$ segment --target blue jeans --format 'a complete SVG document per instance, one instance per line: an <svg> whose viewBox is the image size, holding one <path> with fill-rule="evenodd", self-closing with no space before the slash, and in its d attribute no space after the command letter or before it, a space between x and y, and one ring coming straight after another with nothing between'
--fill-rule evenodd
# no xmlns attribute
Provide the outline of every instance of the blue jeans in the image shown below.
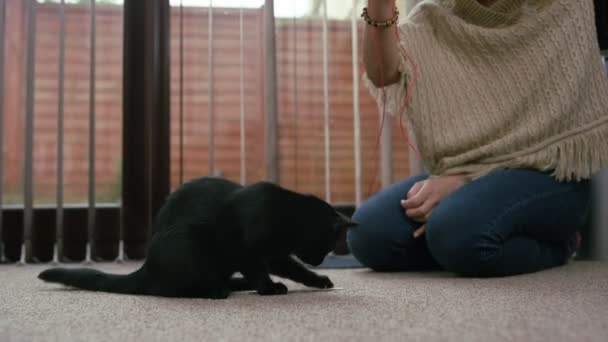
<svg viewBox="0 0 608 342"><path fill-rule="evenodd" d="M413 233L421 225L406 216L400 202L415 183L429 176L421 175L394 184L372 197L355 212L353 217L361 224L349 231L347 241L353 255L364 265L376 271L416 271L441 269L468 276L502 276L529 273L564 264L569 258L572 252L571 240L575 233L587 224L590 214L591 189L589 181L573 182L558 182L547 173L522 169L508 169L497 171L466 184L446 197L433 210L427 223L425 235L414 240Z"/></svg>

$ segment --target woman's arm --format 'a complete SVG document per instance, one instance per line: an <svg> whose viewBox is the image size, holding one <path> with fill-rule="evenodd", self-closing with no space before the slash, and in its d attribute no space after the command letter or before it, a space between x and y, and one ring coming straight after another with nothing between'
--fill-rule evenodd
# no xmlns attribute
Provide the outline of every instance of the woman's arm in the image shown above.
<svg viewBox="0 0 608 342"><path fill-rule="evenodd" d="M364 64L365 70L370 81L376 86L385 86L396 83L400 80L400 76L398 68L399 64L398 42L393 27L381 29L370 25L366 25L364 36ZM371 19L377 21L384 21L390 19L393 15L393 5L396 0L368 0L368 12ZM384 66L381 75L380 65ZM377 59L381 58L381 62Z"/></svg>

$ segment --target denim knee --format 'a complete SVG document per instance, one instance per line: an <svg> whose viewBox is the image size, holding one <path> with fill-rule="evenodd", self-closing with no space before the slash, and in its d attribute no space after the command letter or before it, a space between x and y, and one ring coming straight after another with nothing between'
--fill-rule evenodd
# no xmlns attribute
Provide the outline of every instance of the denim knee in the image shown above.
<svg viewBox="0 0 608 342"><path fill-rule="evenodd" d="M432 256L441 266L445 270L462 275L473 276L485 276L490 274L493 268L492 264L493 256L496 254L498 245L485 240L481 235L477 236L473 234L469 234L458 229L463 225L476 223L459 220L458 213L449 217L438 212L433 214L427 223L425 236L427 245Z"/></svg>
<svg viewBox="0 0 608 342"><path fill-rule="evenodd" d="M384 271L390 269L391 259L390 250L391 238L383 230L378 227L376 222L357 211L352 217L360 224L347 232L347 243L351 253L361 264L376 271Z"/></svg>
<svg viewBox="0 0 608 342"><path fill-rule="evenodd" d="M412 234L415 223L405 217L403 210L399 203L417 181L427 178L426 173L396 183L368 199L364 204L355 211L353 218L360 224L347 232L347 243L353 255L365 266L377 271L399 270L410 267L409 263L419 266L419 249L411 248L414 241Z"/></svg>
<svg viewBox="0 0 608 342"><path fill-rule="evenodd" d="M374 233L374 227L362 217L355 212L352 218L360 224L347 232L347 244L350 251L357 260L364 266L374 269L381 266L382 262L381 254L377 244L378 241L381 237Z"/></svg>

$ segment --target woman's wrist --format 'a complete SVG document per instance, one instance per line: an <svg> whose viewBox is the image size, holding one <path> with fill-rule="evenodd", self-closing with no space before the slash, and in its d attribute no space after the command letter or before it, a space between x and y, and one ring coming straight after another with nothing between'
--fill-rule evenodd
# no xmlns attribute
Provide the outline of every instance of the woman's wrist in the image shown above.
<svg viewBox="0 0 608 342"><path fill-rule="evenodd" d="M393 15L394 1L390 0L369 0L367 8L369 16L372 20L377 21L382 21L389 20Z"/></svg>
<svg viewBox="0 0 608 342"><path fill-rule="evenodd" d="M370 16L367 8L364 8L361 16L368 25L381 29L384 29L392 26L396 24L399 18L399 10L395 9L390 19L386 20L375 20Z"/></svg>

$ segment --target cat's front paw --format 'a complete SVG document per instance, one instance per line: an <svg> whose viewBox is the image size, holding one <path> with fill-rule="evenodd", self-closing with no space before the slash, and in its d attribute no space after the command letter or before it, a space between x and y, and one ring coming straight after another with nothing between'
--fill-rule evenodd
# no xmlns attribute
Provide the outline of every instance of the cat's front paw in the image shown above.
<svg viewBox="0 0 608 342"><path fill-rule="evenodd" d="M308 286L323 289L333 288L334 286L333 282L330 280L328 276L320 275L318 275L314 280L314 281L309 284L307 284Z"/></svg>
<svg viewBox="0 0 608 342"><path fill-rule="evenodd" d="M258 293L261 295L283 295L287 293L288 291L287 287L283 284L279 282L275 282L277 283L270 283L260 289L258 289Z"/></svg>
<svg viewBox="0 0 608 342"><path fill-rule="evenodd" d="M208 296L209 299L217 299L215 300L225 299L229 297L230 293L230 291L226 289L217 289L219 290L212 291Z"/></svg>

